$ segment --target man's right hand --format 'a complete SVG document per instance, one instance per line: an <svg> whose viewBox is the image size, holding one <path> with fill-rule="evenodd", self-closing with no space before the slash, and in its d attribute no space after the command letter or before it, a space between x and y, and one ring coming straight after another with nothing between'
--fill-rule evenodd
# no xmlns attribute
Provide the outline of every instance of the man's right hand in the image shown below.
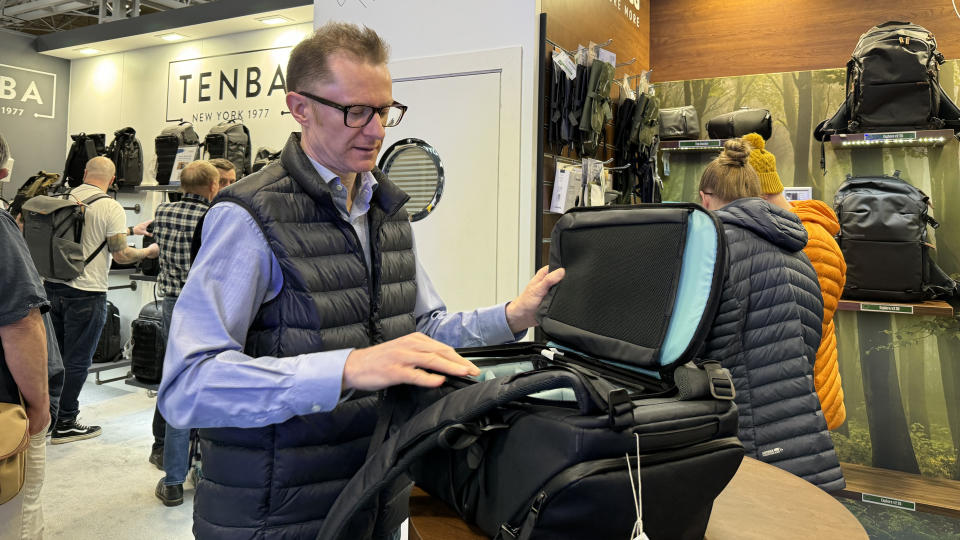
<svg viewBox="0 0 960 540"><path fill-rule="evenodd" d="M352 351L347 358L343 372L343 390L353 389L373 391L399 384L410 384L428 387L441 386L446 378L442 375L426 372L425 369L456 376L479 375L478 368L455 352L453 348L418 332L377 345Z"/></svg>

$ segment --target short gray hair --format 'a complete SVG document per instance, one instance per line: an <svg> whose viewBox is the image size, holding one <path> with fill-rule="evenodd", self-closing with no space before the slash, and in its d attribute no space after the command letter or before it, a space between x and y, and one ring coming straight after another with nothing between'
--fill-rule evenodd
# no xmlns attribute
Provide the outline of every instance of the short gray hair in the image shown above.
<svg viewBox="0 0 960 540"><path fill-rule="evenodd" d="M286 79L287 91L300 92L308 89L312 83L329 81L333 77L329 71L328 60L334 53L345 53L360 61L372 64L386 64L389 58L389 47L375 31L367 27L348 23L330 21L324 24L311 36L300 42L292 51L288 61Z"/></svg>

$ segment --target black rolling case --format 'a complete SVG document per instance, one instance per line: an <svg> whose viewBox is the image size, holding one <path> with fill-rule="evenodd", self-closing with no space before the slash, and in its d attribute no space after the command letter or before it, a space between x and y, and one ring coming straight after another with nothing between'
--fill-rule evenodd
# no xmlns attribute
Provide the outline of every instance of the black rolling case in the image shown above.
<svg viewBox="0 0 960 540"><path fill-rule="evenodd" d="M131 371L138 381L155 385L161 381L166 342L163 334L162 323L162 310L160 301L154 301L144 306L141 310L138 317L131 323L133 345L131 359Z"/></svg>
<svg viewBox="0 0 960 540"><path fill-rule="evenodd" d="M702 539L715 499L736 472L744 453L737 436L738 420L730 374L717 364L692 364L713 322L726 265L725 240L720 223L700 206L685 204L663 204L635 207L577 209L563 216L552 233L550 266L567 268L566 278L547 295L538 314L543 332L551 341L459 350L481 368L480 381L452 378L439 389L392 387L384 394L375 442L390 434L382 444L374 444L364 467L348 484L328 515L318 538L378 538L386 536L406 514L405 499L413 482L455 509L462 518L496 539L630 539L637 516L629 471L640 469L643 528L652 539Z"/></svg>

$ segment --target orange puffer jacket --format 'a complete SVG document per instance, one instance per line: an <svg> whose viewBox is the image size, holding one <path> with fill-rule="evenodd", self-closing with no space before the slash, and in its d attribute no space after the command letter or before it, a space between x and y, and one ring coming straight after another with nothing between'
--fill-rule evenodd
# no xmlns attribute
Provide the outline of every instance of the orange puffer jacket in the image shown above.
<svg viewBox="0 0 960 540"><path fill-rule="evenodd" d="M816 270L822 293L824 308L821 343L818 350L814 368L815 385L829 429L835 429L844 422L846 415L838 365L835 327L833 319L845 282L846 265L841 251L833 236L839 232L839 223L833 210L824 202L818 200L792 201L792 207L808 232L808 244L803 250Z"/></svg>

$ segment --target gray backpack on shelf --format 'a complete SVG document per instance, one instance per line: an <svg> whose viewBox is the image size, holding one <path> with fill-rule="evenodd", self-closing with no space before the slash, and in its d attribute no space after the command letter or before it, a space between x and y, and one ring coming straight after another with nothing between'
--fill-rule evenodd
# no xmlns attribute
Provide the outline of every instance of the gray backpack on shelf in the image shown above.
<svg viewBox="0 0 960 540"><path fill-rule="evenodd" d="M204 142L205 152L208 159L219 158L225 158L232 162L236 168L237 179L251 173L251 158L252 154L250 132L246 126L235 121L230 121L219 124L211 129L206 136Z"/></svg>
<svg viewBox="0 0 960 540"><path fill-rule="evenodd" d="M61 196L36 196L24 203L22 208L23 232L25 240L39 274L45 278L67 281L75 279L82 273L86 265L98 255L106 245L105 239L94 252L85 258L81 243L86 211L89 206L102 199L110 197L104 193L98 193L80 202L69 192Z"/></svg>

